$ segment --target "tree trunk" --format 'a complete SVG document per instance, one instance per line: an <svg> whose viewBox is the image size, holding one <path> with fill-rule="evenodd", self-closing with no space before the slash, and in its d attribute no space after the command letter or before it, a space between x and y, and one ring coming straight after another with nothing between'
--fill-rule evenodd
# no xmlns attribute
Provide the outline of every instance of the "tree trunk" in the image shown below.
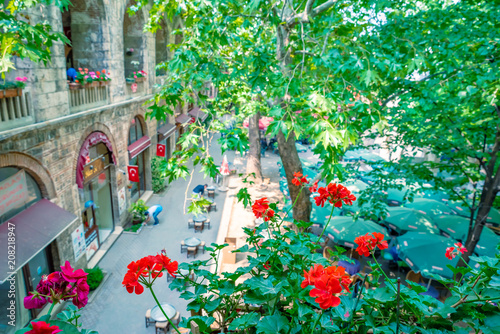
<svg viewBox="0 0 500 334"><path fill-rule="evenodd" d="M260 113L258 112L249 118L249 145L250 143L249 151L247 159L247 170L246 168L247 175L254 173L255 175L255 180L256 184L261 184L263 180L261 165L261 153L260 136L259 125Z"/></svg>
<svg viewBox="0 0 500 334"><path fill-rule="evenodd" d="M301 163L295 145L295 135L292 131L289 136L288 140L286 140L284 135L281 130L280 130L277 136L279 152L285 172L286 176L291 199L293 204L299 193L300 187L296 186L291 182L294 177L294 173L299 172L303 172ZM305 187L302 191L293 209L293 219L309 222L312 207L310 199L310 193L308 187Z"/></svg>

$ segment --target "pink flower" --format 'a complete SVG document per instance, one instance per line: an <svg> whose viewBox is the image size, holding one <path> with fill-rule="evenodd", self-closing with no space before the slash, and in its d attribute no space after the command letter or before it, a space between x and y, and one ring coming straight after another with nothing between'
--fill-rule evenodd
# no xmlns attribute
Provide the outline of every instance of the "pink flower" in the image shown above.
<svg viewBox="0 0 500 334"><path fill-rule="evenodd" d="M36 309L41 308L47 303L47 299L37 293L34 294L30 291L28 296L24 298L24 307L27 309Z"/></svg>
<svg viewBox="0 0 500 334"><path fill-rule="evenodd" d="M137 79L137 77L138 76L134 75L134 79Z"/></svg>
<svg viewBox="0 0 500 334"><path fill-rule="evenodd" d="M74 270L71 266L69 261L66 261L64 266L61 266L62 276L63 278L69 282L77 282L87 277L88 274L83 271L85 270L80 269Z"/></svg>
<svg viewBox="0 0 500 334"><path fill-rule="evenodd" d="M55 334L63 331L56 325L51 326L50 324L43 321L39 321L37 322L32 322L31 325L33 329L25 333L28 334Z"/></svg>
<svg viewBox="0 0 500 334"><path fill-rule="evenodd" d="M450 260L452 260L457 255L463 254L463 253L467 252L467 249L460 243L455 243L454 246L456 247L449 247L446 249L445 256Z"/></svg>

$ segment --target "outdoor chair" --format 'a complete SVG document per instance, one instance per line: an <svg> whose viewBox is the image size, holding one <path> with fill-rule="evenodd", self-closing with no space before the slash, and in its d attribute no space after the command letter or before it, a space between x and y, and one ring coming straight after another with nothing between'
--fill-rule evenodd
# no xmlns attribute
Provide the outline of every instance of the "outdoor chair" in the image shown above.
<svg viewBox="0 0 500 334"><path fill-rule="evenodd" d="M201 233L203 230L204 226L204 222L195 222L194 225L194 229L195 233L199 231Z"/></svg>
<svg viewBox="0 0 500 334"><path fill-rule="evenodd" d="M207 197L210 198L215 198L215 190L207 190Z"/></svg>
<svg viewBox="0 0 500 334"><path fill-rule="evenodd" d="M145 323L146 329L149 325L157 323L155 322L157 321L152 320L151 317L151 309L149 309L146 311L145 318Z"/></svg>
<svg viewBox="0 0 500 334"><path fill-rule="evenodd" d="M167 321L163 322L156 322L155 329L155 334L162 333L168 334L170 327L170 323Z"/></svg>
<svg viewBox="0 0 500 334"><path fill-rule="evenodd" d="M174 317L171 319L173 324L174 324L177 328L180 322L180 313L181 312L177 311Z"/></svg>
<svg viewBox="0 0 500 334"><path fill-rule="evenodd" d="M189 328L177 327L178 331L182 334L186 334L190 333L190 329ZM174 329L172 329L170 333L173 334L178 334L178 332Z"/></svg>
<svg viewBox="0 0 500 334"><path fill-rule="evenodd" d="M424 282L422 275L419 273L417 273L412 270L407 273L406 280L409 281L419 284Z"/></svg>
<svg viewBox="0 0 500 334"><path fill-rule="evenodd" d="M319 242L319 245L323 248L327 246L325 245L327 245L329 241L329 237L324 237L324 242Z"/></svg>
<svg viewBox="0 0 500 334"><path fill-rule="evenodd" d="M209 211L217 211L217 206L215 202L213 202L209 207Z"/></svg>
<svg viewBox="0 0 500 334"><path fill-rule="evenodd" d="M194 259L195 258L197 254L198 247L187 247L187 257L188 259L190 255L192 255Z"/></svg>
<svg viewBox="0 0 500 334"><path fill-rule="evenodd" d="M204 228L205 226L209 229L211 228L210 221L211 223L210 218L206 218L208 219L204 222Z"/></svg>
<svg viewBox="0 0 500 334"><path fill-rule="evenodd" d="M206 245L205 241L203 241L199 244L201 245L198 245L198 251L201 250L202 250L204 254L205 252L205 245Z"/></svg>
<svg viewBox="0 0 500 334"><path fill-rule="evenodd" d="M190 228L194 227L194 223L193 219L188 219L188 228Z"/></svg>
<svg viewBox="0 0 500 334"><path fill-rule="evenodd" d="M185 243L183 239L181 242L181 253L185 252L187 249L187 245L186 247Z"/></svg>
<svg viewBox="0 0 500 334"><path fill-rule="evenodd" d="M325 248L324 246L323 253L323 257L330 261L332 255L330 254L332 254L334 250L331 247L327 246Z"/></svg>

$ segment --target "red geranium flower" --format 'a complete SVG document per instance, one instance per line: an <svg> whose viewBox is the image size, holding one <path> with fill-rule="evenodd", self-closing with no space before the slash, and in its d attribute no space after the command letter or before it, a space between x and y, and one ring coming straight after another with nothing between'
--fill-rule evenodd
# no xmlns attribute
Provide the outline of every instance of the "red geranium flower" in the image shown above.
<svg viewBox="0 0 500 334"><path fill-rule="evenodd" d="M269 261L265 261L267 262L263 265L264 269L269 270L271 267Z"/></svg>
<svg viewBox="0 0 500 334"><path fill-rule="evenodd" d="M309 187L310 192L317 192L318 188L318 184L319 180L316 180L310 188Z"/></svg>
<svg viewBox="0 0 500 334"><path fill-rule="evenodd" d="M445 256L450 260L452 260L457 255L467 252L467 249L460 243L455 243L454 246L456 247L448 247L446 250Z"/></svg>
<svg viewBox="0 0 500 334"><path fill-rule="evenodd" d="M320 187L317 191L319 194L319 196L315 197L316 205L319 206L321 205L323 207L327 200L336 207L338 208L342 207L342 204L352 205L356 198L347 188L342 185L334 183L330 183L325 187ZM310 188L313 190L315 190L316 185Z"/></svg>
<svg viewBox="0 0 500 334"><path fill-rule="evenodd" d="M308 294L313 297L322 309L326 309L330 307L337 307L340 303L340 298L336 295L342 293L343 288L349 291L348 287L351 282L349 276L345 273L345 269L341 267L333 266L325 268L321 265L316 264L309 272L304 271L304 280L301 284L302 289L310 285L315 286Z"/></svg>
<svg viewBox="0 0 500 334"><path fill-rule="evenodd" d="M63 331L56 325L50 326L51 325L43 321L39 321L37 322L32 322L31 325L34 328L31 330L26 332L26 334L55 334Z"/></svg>
<svg viewBox="0 0 500 334"><path fill-rule="evenodd" d="M258 218L262 218L266 221L268 221L272 218L273 218L275 213L274 210L270 209L269 206L269 202L266 197L265 197L258 200L256 200L252 207L253 212L257 219Z"/></svg>
<svg viewBox="0 0 500 334"><path fill-rule="evenodd" d="M385 236L381 233L373 232L371 236L368 232L366 235L357 237L354 241L358 246L355 250L361 255L369 257L371 253L377 247L382 250L388 248L387 241L383 240Z"/></svg>
<svg viewBox="0 0 500 334"><path fill-rule="evenodd" d="M178 265L177 261L173 261L164 254L164 250L162 253L155 256L147 256L136 261L133 261L127 266L128 270L124 277L122 283L129 293L143 294L144 290L144 286L151 288L156 278L163 276L162 270L167 270L172 276L178 269Z"/></svg>
<svg viewBox="0 0 500 334"><path fill-rule="evenodd" d="M446 248L445 256L450 260L452 260L455 256L455 254L453 252L455 248L453 247L450 247Z"/></svg>
<svg viewBox="0 0 500 334"><path fill-rule="evenodd" d="M292 181L293 184L297 186L301 186L302 184L306 184L308 183L307 176L303 176L301 172L296 172L295 174L294 172L294 177Z"/></svg>

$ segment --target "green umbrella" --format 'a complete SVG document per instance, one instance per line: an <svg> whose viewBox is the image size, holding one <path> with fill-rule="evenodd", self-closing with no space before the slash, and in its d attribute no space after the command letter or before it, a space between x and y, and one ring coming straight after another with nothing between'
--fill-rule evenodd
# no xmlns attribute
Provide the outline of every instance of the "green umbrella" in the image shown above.
<svg viewBox="0 0 500 334"><path fill-rule="evenodd" d="M418 211L413 209L401 207L388 207L388 215L382 223L393 229L400 234L406 231L415 231L424 232L432 234L439 234L439 229L434 225L429 216Z"/></svg>
<svg viewBox="0 0 500 334"><path fill-rule="evenodd" d="M429 215L430 218L434 218L436 216L445 214L448 215L454 215L455 213L451 208L442 202L430 199L424 198L417 198L411 203L407 203L403 206L414 209L425 214Z"/></svg>
<svg viewBox="0 0 500 334"><path fill-rule="evenodd" d="M333 217L325 231L331 240L334 240L337 244L346 246L352 248L356 246L354 240L356 237L375 232L382 233L387 241L389 240L389 236L385 228L371 221L361 219L355 220L351 217L342 216L340 217Z"/></svg>
<svg viewBox="0 0 500 334"><path fill-rule="evenodd" d="M303 167L311 168L312 169L316 169L318 168L317 163L315 163L303 158L299 158Z"/></svg>
<svg viewBox="0 0 500 334"><path fill-rule="evenodd" d="M343 158L344 161L358 161L362 159L357 151L346 151Z"/></svg>
<svg viewBox="0 0 500 334"><path fill-rule="evenodd" d="M440 202L447 203L449 198L447 194L441 191L434 190L434 189L425 188L421 188L415 193L414 197L417 198L423 198L432 199Z"/></svg>
<svg viewBox="0 0 500 334"><path fill-rule="evenodd" d="M464 217L445 215L435 217L434 221L442 231L445 236L449 236L464 243L468 235L469 223L469 219ZM484 227L474 252L481 256L495 254L496 252L496 247L500 242L500 236L496 235L491 229Z"/></svg>
<svg viewBox="0 0 500 334"><path fill-rule="evenodd" d="M449 207L459 215L465 217L469 218L470 216L470 210L463 202L459 201L450 201L448 204ZM486 222L489 223L493 224L498 225L500 224L500 211L495 208L492 207L488 215ZM475 216L477 216L478 210L476 210Z"/></svg>
<svg viewBox="0 0 500 334"><path fill-rule="evenodd" d="M297 152L301 153L302 152L307 152L307 148L301 144L296 142L295 144L297 151Z"/></svg>
<svg viewBox="0 0 500 334"><path fill-rule="evenodd" d="M450 247L454 247L455 240L442 236L433 234L413 232L409 232L396 238L398 246L398 257L408 263L412 270L416 272L421 272L423 276L430 273L439 275L448 278L453 278L453 272L446 266L449 264L456 268L459 258L458 256L451 260L445 257L446 248Z"/></svg>
<svg viewBox="0 0 500 334"><path fill-rule="evenodd" d="M315 204L314 199L311 199L312 203L312 208L310 217L310 221L314 223L315 225L320 226L324 226L330 217L331 213L333 217L337 216L340 216L342 212L339 208L335 208L332 214L332 205L329 203L325 203L324 207L318 206Z"/></svg>

